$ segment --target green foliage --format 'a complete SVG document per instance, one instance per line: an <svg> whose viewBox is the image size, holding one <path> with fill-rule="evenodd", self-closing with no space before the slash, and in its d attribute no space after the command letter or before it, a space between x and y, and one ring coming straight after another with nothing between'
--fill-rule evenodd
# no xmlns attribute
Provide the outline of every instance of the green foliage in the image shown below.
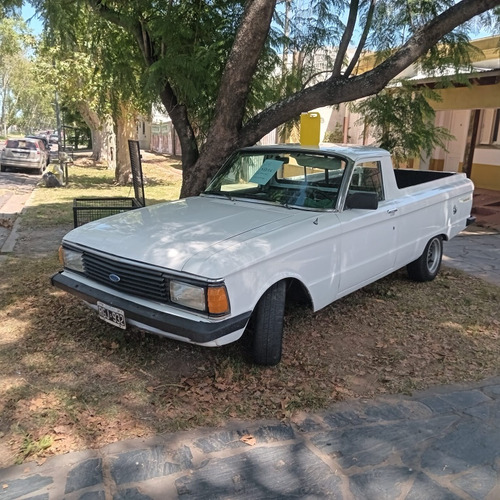
<svg viewBox="0 0 500 500"><path fill-rule="evenodd" d="M49 128L53 114L51 106L52 86L40 83L40 62L34 54L37 42L23 21L16 17L0 19L0 85L1 89L0 98L1 112L0 121L5 132L12 125L16 125L26 132L31 132L38 128Z"/></svg>
<svg viewBox="0 0 500 500"><path fill-rule="evenodd" d="M54 94L54 89L51 84L43 81L41 75L38 62L37 60L20 59L13 74L13 86L17 97L16 104L17 112L14 120L18 127L28 133L32 133L38 129L50 129L54 128L55 122L54 111L52 106L52 102Z"/></svg>
<svg viewBox="0 0 500 500"><path fill-rule="evenodd" d="M368 98L357 104L352 105L353 110L363 116L362 120L373 128L372 134L376 139L380 147L390 151L397 166L412 158L419 157L423 151L428 156L436 146L445 148L448 140L454 138L445 128L434 126L435 113L428 100L440 100L439 94L425 87L415 88L408 84L402 84L401 86L388 88L376 95Z"/></svg>
<svg viewBox="0 0 500 500"><path fill-rule="evenodd" d="M344 136L343 131L342 124L338 123L335 124L334 130L329 132L325 133L324 142L335 143L342 143L344 140Z"/></svg>
<svg viewBox="0 0 500 500"><path fill-rule="evenodd" d="M233 43L239 19L243 11L243 1L217 1L209 3L196 1L171 2L166 9L157 11L148 20L148 31L157 47L161 47L161 54L155 53L155 61L147 71L147 89L154 89L158 92L167 80L172 87L179 102L187 107L191 120L201 137L205 137L213 116L220 80Z"/></svg>
<svg viewBox="0 0 500 500"><path fill-rule="evenodd" d="M45 435L38 439L34 439L32 435L23 429L18 424L15 429L16 432L22 434L23 438L20 447L18 456L15 462L17 464L21 464L26 458L31 456L35 456L39 453L51 447L53 443L51 436Z"/></svg>
<svg viewBox="0 0 500 500"><path fill-rule="evenodd" d="M75 108L78 102L84 101L99 114L118 113L122 101L133 102L133 107L140 112L148 112L152 96L144 92L141 83L143 69L143 62L130 34L111 23L97 16L84 4L77 2L62 6L58 2L41 2L49 28L45 33L40 52L44 56L46 81L53 81L65 106Z"/></svg>
<svg viewBox="0 0 500 500"><path fill-rule="evenodd" d="M22 6L24 0L0 0L0 19L10 16L18 16Z"/></svg>

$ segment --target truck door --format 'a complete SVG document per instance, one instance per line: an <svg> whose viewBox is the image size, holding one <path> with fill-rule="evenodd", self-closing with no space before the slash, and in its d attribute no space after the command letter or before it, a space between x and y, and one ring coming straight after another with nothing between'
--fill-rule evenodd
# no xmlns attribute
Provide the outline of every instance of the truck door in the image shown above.
<svg viewBox="0 0 500 500"><path fill-rule="evenodd" d="M342 231L341 239L340 274L339 295L345 295L393 271L395 264L398 211L397 202L393 200L389 201L385 200L381 166L380 161L365 161L355 164L348 190L348 195L360 192L372 192L377 194L379 207L375 210L371 209L350 209L346 208L339 214Z"/></svg>

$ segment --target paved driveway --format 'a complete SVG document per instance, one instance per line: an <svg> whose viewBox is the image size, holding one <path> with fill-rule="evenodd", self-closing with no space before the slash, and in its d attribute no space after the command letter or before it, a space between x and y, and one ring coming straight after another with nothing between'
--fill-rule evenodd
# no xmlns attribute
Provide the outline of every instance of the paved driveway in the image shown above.
<svg viewBox="0 0 500 500"><path fill-rule="evenodd" d="M472 226L448 242L445 242L444 250L443 265L460 269L468 273L481 278L489 282L500 286L500 234L494 230L490 230Z"/></svg>
<svg viewBox="0 0 500 500"><path fill-rule="evenodd" d="M9 171L0 173L0 214L12 214L19 213L27 199L30 195L36 185L41 180L41 175L37 175L20 172L15 172Z"/></svg>
<svg viewBox="0 0 500 500"><path fill-rule="evenodd" d="M41 179L41 175L36 175L19 172L2 172L0 175L0 247L1 249L10 232L17 216L22 210L34 189L36 185Z"/></svg>

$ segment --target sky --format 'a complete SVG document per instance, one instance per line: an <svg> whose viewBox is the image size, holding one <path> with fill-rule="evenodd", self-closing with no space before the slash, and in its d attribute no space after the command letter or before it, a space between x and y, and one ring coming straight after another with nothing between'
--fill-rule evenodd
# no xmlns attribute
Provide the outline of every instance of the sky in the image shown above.
<svg viewBox="0 0 500 500"><path fill-rule="evenodd" d="M34 8L31 5L23 4L22 11L22 17L28 24L33 31L35 35L39 35L42 31L43 27L43 23L40 19L36 17Z"/></svg>
<svg viewBox="0 0 500 500"><path fill-rule="evenodd" d="M34 8L31 5L24 3L22 9L22 17L26 20L33 31L35 35L41 34L43 28L43 24L41 20L36 17ZM490 31L486 32L484 29L479 32L471 35L471 39L477 39L493 35Z"/></svg>

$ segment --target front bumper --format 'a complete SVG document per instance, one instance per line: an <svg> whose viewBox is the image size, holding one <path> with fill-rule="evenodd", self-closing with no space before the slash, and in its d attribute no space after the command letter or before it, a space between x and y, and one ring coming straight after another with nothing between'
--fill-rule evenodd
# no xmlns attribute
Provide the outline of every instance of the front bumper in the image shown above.
<svg viewBox="0 0 500 500"><path fill-rule="evenodd" d="M232 318L211 322L198 319L189 319L154 309L117 296L95 287L80 282L60 272L51 277L52 285L72 294L92 305L96 305L98 301L123 310L128 321L142 326L149 327L153 331L185 341L200 344L210 343L245 328L250 318L251 312L244 313Z"/></svg>

